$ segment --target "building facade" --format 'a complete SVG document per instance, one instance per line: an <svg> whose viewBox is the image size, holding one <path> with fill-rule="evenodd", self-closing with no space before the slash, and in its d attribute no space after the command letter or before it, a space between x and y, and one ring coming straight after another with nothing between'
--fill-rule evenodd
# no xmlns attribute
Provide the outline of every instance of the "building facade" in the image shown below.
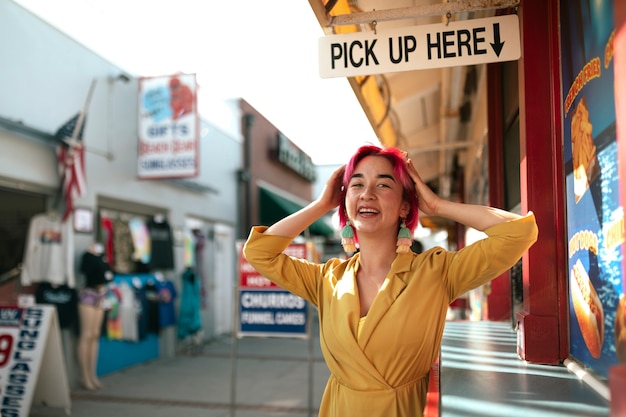
<svg viewBox="0 0 626 417"><path fill-rule="evenodd" d="M0 88L0 226L1 270L0 299L4 305L16 305L20 295L29 294L37 298L44 284L54 291L62 286L76 296L87 283L82 268L83 255L96 243L104 247L106 255L115 255L115 264L110 262L112 277L109 283L119 289L128 286L136 291L146 289L147 284L169 285L166 300L159 298L159 303L168 305L175 318L144 337L140 320L138 334L130 339L111 338L110 320L116 311L109 303L102 332L98 369L101 374L159 356L169 356L189 344L198 343L233 330L233 284L236 273L236 238L238 217L237 176L241 162L241 134L236 107L228 104L230 121L220 120L219 126L197 115L195 160L197 173L189 177L145 179L138 175L140 153L138 125L141 110L140 75L128 74L12 2L0 0L0 58L2 62ZM64 139L56 135L65 124L84 109L83 138L85 191L73 199L74 210L65 221L61 220L66 206L61 191L58 152ZM29 235L34 229L34 218L51 218L67 232L63 239L68 245L69 256L61 265L65 272L54 278L50 270L37 277L27 257L43 244ZM63 344L70 381L75 382L77 372L75 331L79 321L75 311L62 324ZM145 240L151 241L152 259L144 261L139 252ZM162 241L157 242L151 225L160 228ZM188 271L193 271L194 285L187 288ZM193 325L180 331L188 314ZM148 311L130 306L139 317ZM133 353L124 350L132 344ZM130 262L121 262L126 254Z"/></svg>

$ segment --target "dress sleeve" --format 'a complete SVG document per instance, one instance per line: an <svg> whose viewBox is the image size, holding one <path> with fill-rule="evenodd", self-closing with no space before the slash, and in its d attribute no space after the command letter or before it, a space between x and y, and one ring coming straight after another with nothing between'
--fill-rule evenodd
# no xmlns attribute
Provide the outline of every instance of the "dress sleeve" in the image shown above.
<svg viewBox="0 0 626 417"><path fill-rule="evenodd" d="M440 255L449 256L444 263L445 267L444 279L448 289L451 301L464 293L487 283L512 267L533 244L537 240L538 230L534 214L530 211L526 216L490 227L483 232L488 236L456 252L449 252L445 255L443 250Z"/></svg>
<svg viewBox="0 0 626 417"><path fill-rule="evenodd" d="M322 275L323 265L310 262L306 260L292 257L282 253L291 243L292 239L285 237L262 234L268 228L264 226L257 226L252 228L250 235L243 248L244 255L250 264L263 276L282 288L309 301L316 306L318 305L318 285Z"/></svg>

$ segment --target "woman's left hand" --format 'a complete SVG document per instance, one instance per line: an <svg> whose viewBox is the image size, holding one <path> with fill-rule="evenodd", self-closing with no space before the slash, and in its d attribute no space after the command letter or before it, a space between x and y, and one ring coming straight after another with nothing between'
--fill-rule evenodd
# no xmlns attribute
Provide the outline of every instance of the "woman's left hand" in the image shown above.
<svg viewBox="0 0 626 417"><path fill-rule="evenodd" d="M418 199L419 208L425 215L432 215L436 214L442 199L433 192L421 178L414 165L411 159L407 159L407 170L414 183Z"/></svg>

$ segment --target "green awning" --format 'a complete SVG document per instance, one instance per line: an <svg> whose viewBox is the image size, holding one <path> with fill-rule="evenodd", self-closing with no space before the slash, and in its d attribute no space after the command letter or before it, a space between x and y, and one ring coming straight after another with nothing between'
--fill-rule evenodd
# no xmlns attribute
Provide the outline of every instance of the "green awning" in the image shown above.
<svg viewBox="0 0 626 417"><path fill-rule="evenodd" d="M302 206L288 199L266 189L259 187L259 209L260 213L259 220L262 225L270 225L287 216L301 209ZM323 236L332 236L334 231L330 224L330 220L324 217L312 223L309 229L312 234Z"/></svg>

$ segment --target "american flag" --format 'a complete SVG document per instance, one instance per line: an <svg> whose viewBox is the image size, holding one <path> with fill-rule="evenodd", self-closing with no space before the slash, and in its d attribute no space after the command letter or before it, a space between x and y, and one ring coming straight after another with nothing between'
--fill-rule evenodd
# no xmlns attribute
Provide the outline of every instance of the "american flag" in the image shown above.
<svg viewBox="0 0 626 417"><path fill-rule="evenodd" d="M62 192L65 202L65 208L63 217L64 222L74 209L74 198L85 195L86 191L86 179L84 165L84 148L82 138L85 118L77 114L57 130L55 137L58 141L57 151L59 175L61 180ZM81 125L76 135L75 131L80 118Z"/></svg>

